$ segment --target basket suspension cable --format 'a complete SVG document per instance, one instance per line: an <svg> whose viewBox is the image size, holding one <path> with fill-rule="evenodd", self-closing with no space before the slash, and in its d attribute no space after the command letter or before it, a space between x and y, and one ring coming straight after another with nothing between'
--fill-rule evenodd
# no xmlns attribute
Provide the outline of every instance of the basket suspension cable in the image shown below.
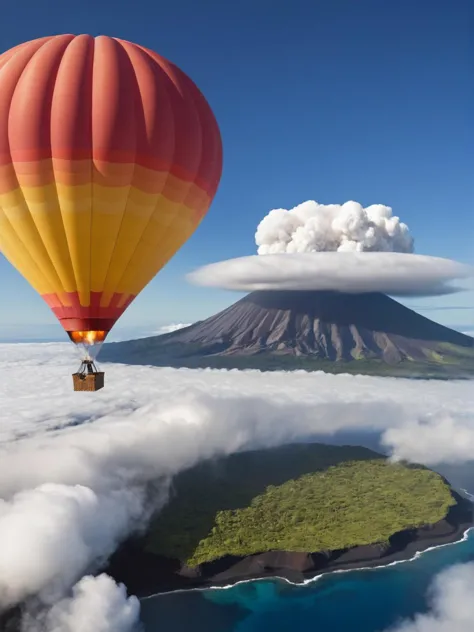
<svg viewBox="0 0 474 632"><path fill-rule="evenodd" d="M81 376L85 376L89 374L93 374L98 373L98 370L94 362L91 358L87 358L89 359L84 359L81 363L78 372Z"/></svg>

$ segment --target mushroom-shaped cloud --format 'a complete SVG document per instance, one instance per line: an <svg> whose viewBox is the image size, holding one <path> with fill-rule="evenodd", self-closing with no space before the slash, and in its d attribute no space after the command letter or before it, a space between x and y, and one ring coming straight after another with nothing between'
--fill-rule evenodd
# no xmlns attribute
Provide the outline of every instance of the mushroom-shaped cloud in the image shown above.
<svg viewBox="0 0 474 632"><path fill-rule="evenodd" d="M283 253L334 251L342 252L353 251L360 252L371 251L412 253L414 248L414 240L410 233L408 226L392 213L392 207L380 204L374 204L365 208L355 201L349 201L343 204L320 204L310 199L289 210L280 208L271 210L258 225L255 239L260 255Z"/></svg>

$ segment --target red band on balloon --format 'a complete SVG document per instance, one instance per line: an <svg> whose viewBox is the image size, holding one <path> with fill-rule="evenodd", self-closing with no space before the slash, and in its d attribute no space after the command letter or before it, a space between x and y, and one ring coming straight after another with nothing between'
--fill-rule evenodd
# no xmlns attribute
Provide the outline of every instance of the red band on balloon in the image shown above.
<svg viewBox="0 0 474 632"><path fill-rule="evenodd" d="M102 293L98 292L92 292L90 296L90 306L81 306L78 293L67 293L62 298L55 294L49 294L42 297L52 310L66 331L85 330L105 330L109 331L115 323L135 298L135 296L129 296L122 305L123 294L115 293L112 297L108 306L100 306ZM63 302L70 303L64 306ZM98 324L100 320L102 324Z"/></svg>

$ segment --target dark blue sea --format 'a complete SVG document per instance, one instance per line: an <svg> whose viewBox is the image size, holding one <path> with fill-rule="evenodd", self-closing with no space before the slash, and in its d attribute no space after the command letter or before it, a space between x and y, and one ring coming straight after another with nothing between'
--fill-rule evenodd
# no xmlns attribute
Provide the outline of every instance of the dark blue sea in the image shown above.
<svg viewBox="0 0 474 632"><path fill-rule="evenodd" d="M425 552L415 560L379 569L333 573L303 586L294 586L282 581L268 580L244 583L227 589L185 592L153 597L142 602L142 618L146 632L306 632L312 630L319 632L347 632L354 629L360 632L382 632L400 620L428 610L427 590L437 574L452 565L474 561L474 531L471 530L466 541Z"/></svg>

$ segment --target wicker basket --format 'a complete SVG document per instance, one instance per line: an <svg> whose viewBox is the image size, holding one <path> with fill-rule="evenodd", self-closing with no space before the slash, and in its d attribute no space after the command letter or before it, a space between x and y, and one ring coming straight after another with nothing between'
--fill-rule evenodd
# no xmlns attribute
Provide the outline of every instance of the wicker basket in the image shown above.
<svg viewBox="0 0 474 632"><path fill-rule="evenodd" d="M94 373L85 374L77 373L73 374L73 379L74 391L96 391L104 387L104 372L96 372Z"/></svg>

